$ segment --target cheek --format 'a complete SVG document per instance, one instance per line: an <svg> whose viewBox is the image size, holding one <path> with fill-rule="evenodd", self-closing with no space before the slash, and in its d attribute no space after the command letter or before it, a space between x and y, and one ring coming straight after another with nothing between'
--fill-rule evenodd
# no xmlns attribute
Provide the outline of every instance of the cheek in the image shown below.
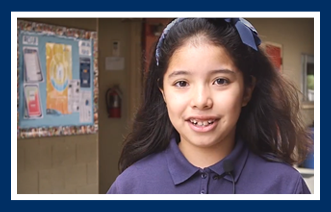
<svg viewBox="0 0 331 212"><path fill-rule="evenodd" d="M240 113L242 106L243 95L242 92L241 93L239 89L234 91L223 93L220 95L215 99L214 100L214 107L218 107L224 114L235 115Z"/></svg>
<svg viewBox="0 0 331 212"><path fill-rule="evenodd" d="M177 121L182 118L185 113L185 112L189 106L188 107L187 101L188 103L187 98L185 99L186 98L182 95L177 94L174 92L169 93L165 92L165 97L167 101L166 102L167 112L171 121L173 124L173 125L177 126L178 122Z"/></svg>
<svg viewBox="0 0 331 212"><path fill-rule="evenodd" d="M185 109L187 100L181 95L177 95L173 93L170 94L172 95L165 95L166 101L166 105L167 107L169 112L173 112L174 113L179 112Z"/></svg>

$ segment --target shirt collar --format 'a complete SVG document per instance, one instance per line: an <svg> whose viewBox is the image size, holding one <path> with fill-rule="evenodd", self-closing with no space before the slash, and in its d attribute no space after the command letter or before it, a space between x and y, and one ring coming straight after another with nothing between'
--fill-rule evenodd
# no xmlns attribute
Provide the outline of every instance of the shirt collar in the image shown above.
<svg viewBox="0 0 331 212"><path fill-rule="evenodd" d="M165 153L166 155L169 171L171 175L175 185L179 184L187 180L188 179L199 170L199 168L194 166L190 163L187 160L179 149L178 145L175 138L172 138L168 147Z"/></svg>
<svg viewBox="0 0 331 212"><path fill-rule="evenodd" d="M169 171L172 177L173 181L175 185L179 184L187 180L200 169L192 165L184 156L179 149L175 138L172 138L168 147L165 152L166 157ZM232 160L234 167L233 175L234 173L235 182L238 180L247 160L249 152L243 141L241 139L237 139L236 142L235 147L231 153L222 160L215 164L209 167L212 171L220 175L224 174L223 164L224 160ZM232 178L228 175L225 175L224 179L228 180L232 182Z"/></svg>
<svg viewBox="0 0 331 212"><path fill-rule="evenodd" d="M225 160L228 160L232 161L234 169L232 172L234 177L235 182L237 182L244 167L248 157L249 151L245 144L243 140L239 138L236 141L235 147L230 154L220 161L210 167L209 168L213 171L219 175L223 175L224 173L223 164ZM223 178L232 182L232 177L229 175L225 175Z"/></svg>

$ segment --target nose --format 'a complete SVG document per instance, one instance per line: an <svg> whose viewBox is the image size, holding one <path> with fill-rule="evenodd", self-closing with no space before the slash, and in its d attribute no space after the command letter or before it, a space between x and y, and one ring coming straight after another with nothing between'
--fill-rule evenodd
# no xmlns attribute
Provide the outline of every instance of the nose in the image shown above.
<svg viewBox="0 0 331 212"><path fill-rule="evenodd" d="M213 103L211 95L211 91L209 87L207 86L198 86L194 89L192 89L191 100L191 107L194 108L201 110L205 110L211 108L213 104Z"/></svg>

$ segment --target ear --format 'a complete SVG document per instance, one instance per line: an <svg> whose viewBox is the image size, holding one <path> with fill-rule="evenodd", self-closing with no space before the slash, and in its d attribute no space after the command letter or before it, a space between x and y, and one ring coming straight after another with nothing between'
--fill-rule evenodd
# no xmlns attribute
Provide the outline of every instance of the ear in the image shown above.
<svg viewBox="0 0 331 212"><path fill-rule="evenodd" d="M242 103L242 107L245 107L247 105L250 100L252 96L252 94L256 84L256 78L254 76L250 76L251 78L250 84L249 86L245 88L245 91Z"/></svg>
<svg viewBox="0 0 331 212"><path fill-rule="evenodd" d="M163 89L159 87L159 89L163 97L165 104L166 102L166 100Z"/></svg>
<svg viewBox="0 0 331 212"><path fill-rule="evenodd" d="M166 99L164 94L164 90L160 87L162 86L159 86L159 79L157 80L158 82L158 86L161 93L166 104Z"/></svg>

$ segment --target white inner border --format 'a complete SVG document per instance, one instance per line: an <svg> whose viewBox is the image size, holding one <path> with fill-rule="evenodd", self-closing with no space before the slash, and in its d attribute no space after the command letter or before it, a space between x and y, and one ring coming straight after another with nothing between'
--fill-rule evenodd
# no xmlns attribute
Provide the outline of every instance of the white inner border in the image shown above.
<svg viewBox="0 0 331 212"><path fill-rule="evenodd" d="M11 109L11 175L11 199L14 200L320 200L320 12L11 12ZM283 194L271 195L257 195L253 194L245 195L240 194L232 195L217 194L199 195L194 194L186 195L170 194L172 195L138 194L127 195L87 194L17 194L17 18L60 18L161 18L184 17L234 17L257 18L314 18L314 74L315 93L314 106L314 164L314 194L306 195L287 195Z"/></svg>

